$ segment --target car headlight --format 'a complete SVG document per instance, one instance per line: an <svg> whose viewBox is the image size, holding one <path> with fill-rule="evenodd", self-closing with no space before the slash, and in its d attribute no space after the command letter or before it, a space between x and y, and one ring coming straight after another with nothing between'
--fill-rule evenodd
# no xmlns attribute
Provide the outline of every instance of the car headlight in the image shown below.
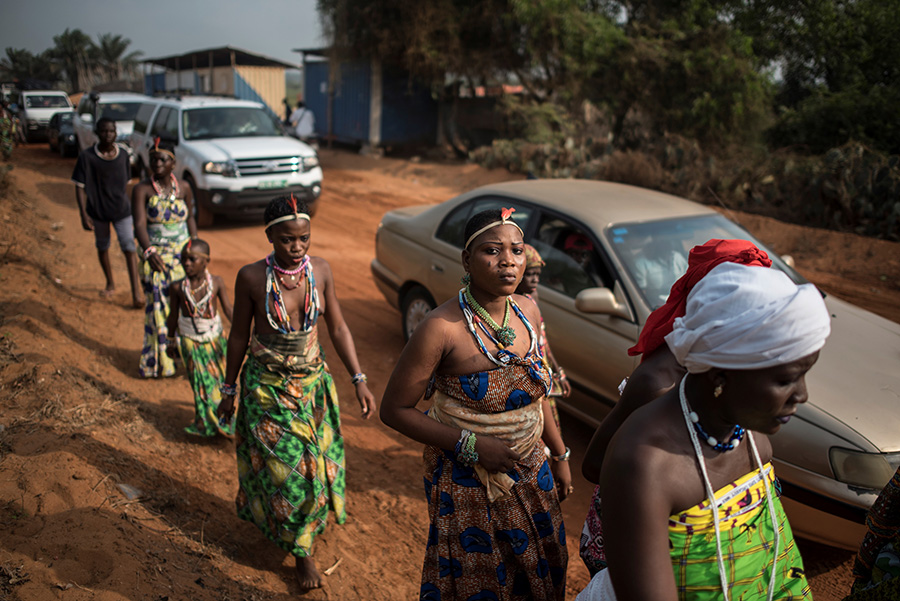
<svg viewBox="0 0 900 601"><path fill-rule="evenodd" d="M310 157L303 157L302 160L303 170L307 171L319 166L319 160L317 156Z"/></svg>
<svg viewBox="0 0 900 601"><path fill-rule="evenodd" d="M203 167L204 173L211 174L217 174L229 177L237 177L238 173L237 167L235 163L231 161L226 161L222 162L206 162Z"/></svg>
<svg viewBox="0 0 900 601"><path fill-rule="evenodd" d="M890 453L884 454L860 452L836 447L832 447L829 452L831 464L837 480L847 484L877 490L882 489L892 477L900 463L900 453Z"/></svg>

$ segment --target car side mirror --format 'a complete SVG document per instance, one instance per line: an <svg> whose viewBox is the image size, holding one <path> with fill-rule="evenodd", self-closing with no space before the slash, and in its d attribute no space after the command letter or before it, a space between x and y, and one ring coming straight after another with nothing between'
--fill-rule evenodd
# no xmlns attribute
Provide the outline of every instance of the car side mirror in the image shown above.
<svg viewBox="0 0 900 601"><path fill-rule="evenodd" d="M84 113L80 116L81 120L85 123L92 123L93 121L93 115L89 113Z"/></svg>
<svg viewBox="0 0 900 601"><path fill-rule="evenodd" d="M793 269L795 269L795 263L794 258L790 255L781 255L781 258L784 263L789 267Z"/></svg>
<svg viewBox="0 0 900 601"><path fill-rule="evenodd" d="M628 306L623 303L618 302L613 293L609 288L599 287L585 289L578 293L575 299L575 308L583 313L602 314L609 315L629 320L632 318Z"/></svg>

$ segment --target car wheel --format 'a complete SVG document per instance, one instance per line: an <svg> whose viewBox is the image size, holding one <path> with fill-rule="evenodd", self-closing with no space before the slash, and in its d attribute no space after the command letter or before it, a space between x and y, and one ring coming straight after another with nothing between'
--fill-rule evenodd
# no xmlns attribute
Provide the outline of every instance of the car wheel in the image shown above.
<svg viewBox="0 0 900 601"><path fill-rule="evenodd" d="M405 340L409 340L413 332L420 323L425 320L428 315L437 305L427 290L420 286L416 286L408 291L404 296L401 305L401 314L403 335Z"/></svg>
<svg viewBox="0 0 900 601"><path fill-rule="evenodd" d="M197 196L196 186L193 180L189 175L185 179L191 188L194 204L196 208L195 221L198 228L208 229L213 226L215 219L214 215L209 208L204 205Z"/></svg>

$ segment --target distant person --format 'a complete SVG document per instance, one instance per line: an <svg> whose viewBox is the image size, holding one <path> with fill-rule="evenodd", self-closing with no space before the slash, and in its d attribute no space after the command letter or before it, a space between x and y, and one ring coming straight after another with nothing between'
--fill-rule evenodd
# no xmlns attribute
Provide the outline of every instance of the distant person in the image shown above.
<svg viewBox="0 0 900 601"><path fill-rule="evenodd" d="M539 348L542 361L551 374L552 378L551 390L548 394L547 399L551 406L552 413L557 426L561 432L558 410L554 396L570 397L571 391L571 386L563 369L558 363L552 353L546 334L545 322L541 316L539 343ZM545 263L536 249L529 244L525 244L525 271L521 282L515 292L524 296L538 305L537 287L540 281L541 270Z"/></svg>
<svg viewBox="0 0 900 601"><path fill-rule="evenodd" d="M185 277L185 271L177 256L186 242L198 234L194 216L194 201L191 188L186 182L177 178L173 172L175 165L175 149L172 143L162 142L157 138L155 146L149 150L151 177L135 186L131 194L136 236L143 250L141 274L145 297L144 339L139 366L140 377L171 377L175 372L174 362L165 352L169 311L169 286Z"/></svg>
<svg viewBox="0 0 900 601"><path fill-rule="evenodd" d="M108 118L100 118L95 127L98 143L78 155L72 178L76 186L76 198L84 231L93 231L99 260L106 280L106 288L100 292L100 297L109 298L116 290L108 251L111 244L111 228L115 230L119 245L125 257L131 286L132 304L136 309L143 306L138 270L132 209L126 190L131 174L128 153L116 143L117 132L115 122Z"/></svg>
<svg viewBox="0 0 900 601"><path fill-rule="evenodd" d="M232 305L221 277L211 274L208 270L210 251L208 243L198 238L187 242L181 249L180 260L186 275L184 279L173 283L169 288L170 308L167 324L167 355L174 360L180 352L194 396L195 414L193 423L184 429L188 434L209 437L222 434L230 436L233 432L233 425L229 423L220 424L216 412L221 401L220 386L225 380L226 342L217 301L226 318L232 320Z"/></svg>
<svg viewBox="0 0 900 601"><path fill-rule="evenodd" d="M805 376L815 363L830 331L830 315L818 290L812 284L797 285L781 271L725 262L711 269L688 294L684 316L676 319L665 341L671 353L687 372L678 385L630 415L610 443L602 469L604 539L608 568L597 573L577 601L621 600L810 599L811 595L802 560L779 497L772 460L772 448L767 436L778 432L808 399Z"/></svg>
<svg viewBox="0 0 900 601"><path fill-rule="evenodd" d="M587 236L579 232L573 232L566 237L563 248L564 252L577 263L587 272L592 271L591 254L593 251L593 244Z"/></svg>
<svg viewBox="0 0 900 601"><path fill-rule="evenodd" d="M332 375L319 342L319 317L323 317L335 350L347 370L365 420L374 414L375 402L357 356L354 340L341 311L330 264L323 258L309 255L311 231L307 203L290 196L275 197L265 210L265 233L272 246L269 256L240 268L235 285L234 319L228 342L227 367L218 414L227 421L237 411L236 433L239 488L236 501L239 517L256 525L269 540L295 557L295 577L303 593L323 586L323 577L312 558L314 538L324 530L330 510L339 524L347 519L344 444L338 400ZM236 398L238 373L241 374L240 396Z"/></svg>
<svg viewBox="0 0 900 601"><path fill-rule="evenodd" d="M14 115L9 108L8 103L4 100L0 105L0 153L5 161L8 161L11 157L15 143L16 129L16 120Z"/></svg>
<svg viewBox="0 0 900 601"><path fill-rule="evenodd" d="M283 123L286 125L290 125L291 117L293 110L287 98L284 98L283 101L284 110L284 114Z"/></svg>
<svg viewBox="0 0 900 601"><path fill-rule="evenodd" d="M855 579L850 596L846 597L844 601L871 601L900 599L900 467L881 492L869 511L866 519L867 531L854 563L853 572Z"/></svg>
<svg viewBox="0 0 900 601"><path fill-rule="evenodd" d="M297 107L290 116L289 120L291 124L295 129L295 134L300 140L305 142L311 140L315 135L315 117L311 110L305 107L303 101L298 101Z"/></svg>

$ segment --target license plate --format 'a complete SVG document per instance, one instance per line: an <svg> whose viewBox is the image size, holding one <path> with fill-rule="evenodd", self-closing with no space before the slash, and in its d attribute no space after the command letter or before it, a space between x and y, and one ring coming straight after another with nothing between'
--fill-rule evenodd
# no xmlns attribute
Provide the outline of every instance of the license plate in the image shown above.
<svg viewBox="0 0 900 601"><path fill-rule="evenodd" d="M287 182L286 178L281 180L274 180L264 181L259 183L258 188L264 190L283 188L287 186Z"/></svg>

